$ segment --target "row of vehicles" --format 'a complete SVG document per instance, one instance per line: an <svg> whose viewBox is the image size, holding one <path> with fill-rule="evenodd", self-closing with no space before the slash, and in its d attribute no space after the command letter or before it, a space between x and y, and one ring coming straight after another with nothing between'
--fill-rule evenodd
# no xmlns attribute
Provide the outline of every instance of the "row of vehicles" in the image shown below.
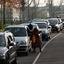
<svg viewBox="0 0 64 64"><path fill-rule="evenodd" d="M63 28L63 24L61 19L60 18L56 18L42 19L37 19L39 18L35 19L32 21L26 22L28 23L23 23L19 25L14 25L5 27L4 32L3 34L7 34L7 36L4 36L4 40L8 40L7 39L9 40L9 35L10 37L11 36L11 39L12 37L12 42L11 40L12 43L8 45L9 42L11 41L7 42L9 41L5 41L8 43L5 44L3 44L5 42L2 42L2 48L1 46L0 46L2 50L0 51L5 51L0 53L0 57L3 59L5 59L5 63L8 64L13 60L15 61L13 61L14 63L15 64L17 63L17 57L16 59L17 53L21 53L22 55L22 52L26 54L24 55L28 55L31 50L32 52L32 46L31 42L33 41L30 40L30 36L28 36L28 31L27 33L28 25L31 23L33 26L33 28L36 28L42 32L39 34L39 35L41 39L42 42L44 38L45 39L48 41L50 38L50 36L53 30L58 32L62 30ZM12 36L11 35L12 32L13 35ZM2 36L1 39L3 36L2 34ZM14 51L9 51L12 50Z"/></svg>

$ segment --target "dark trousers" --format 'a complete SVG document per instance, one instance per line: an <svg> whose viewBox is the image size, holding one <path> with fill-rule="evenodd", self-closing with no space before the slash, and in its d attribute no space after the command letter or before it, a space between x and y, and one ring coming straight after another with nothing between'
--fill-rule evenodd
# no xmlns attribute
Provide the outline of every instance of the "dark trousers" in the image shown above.
<svg viewBox="0 0 64 64"><path fill-rule="evenodd" d="M33 47L34 52L36 49L36 47L38 47L41 52L41 46L34 46Z"/></svg>

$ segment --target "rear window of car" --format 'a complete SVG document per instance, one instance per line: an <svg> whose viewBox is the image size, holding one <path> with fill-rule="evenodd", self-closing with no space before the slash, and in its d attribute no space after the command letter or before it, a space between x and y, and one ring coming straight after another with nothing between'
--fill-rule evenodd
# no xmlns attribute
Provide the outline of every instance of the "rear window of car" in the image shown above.
<svg viewBox="0 0 64 64"><path fill-rule="evenodd" d="M13 35L18 37L19 35L19 37L24 36L26 36L26 29L24 28L15 27L11 28L12 27L8 28L5 28L4 32L5 31L9 31L13 33Z"/></svg>
<svg viewBox="0 0 64 64"><path fill-rule="evenodd" d="M36 23L39 27L40 28L46 28L46 24L44 23Z"/></svg>
<svg viewBox="0 0 64 64"><path fill-rule="evenodd" d="M59 22L56 20L49 20L50 24L57 24Z"/></svg>

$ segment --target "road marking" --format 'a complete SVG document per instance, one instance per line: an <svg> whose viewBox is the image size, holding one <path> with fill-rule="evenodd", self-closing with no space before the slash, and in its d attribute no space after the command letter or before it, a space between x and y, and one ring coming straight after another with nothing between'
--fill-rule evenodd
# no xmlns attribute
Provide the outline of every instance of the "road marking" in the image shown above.
<svg viewBox="0 0 64 64"><path fill-rule="evenodd" d="M43 51L45 47L46 47L48 43L50 43L53 39L62 34L63 33L60 33L58 34L51 39L45 44L41 50ZM39 52L39 53L32 64L35 64L40 56L41 54L41 52Z"/></svg>

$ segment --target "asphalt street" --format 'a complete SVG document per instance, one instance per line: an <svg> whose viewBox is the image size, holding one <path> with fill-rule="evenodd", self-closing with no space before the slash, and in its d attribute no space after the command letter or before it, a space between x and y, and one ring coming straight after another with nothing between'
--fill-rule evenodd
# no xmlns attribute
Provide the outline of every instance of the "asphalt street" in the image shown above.
<svg viewBox="0 0 64 64"><path fill-rule="evenodd" d="M37 48L35 53L29 52L31 53L27 56L25 56L22 52L21 55L18 56L18 64L64 64L64 32L63 31L59 33L52 33L51 35L51 39L49 41L45 41L45 39L42 43L42 52L40 53L38 48Z"/></svg>

